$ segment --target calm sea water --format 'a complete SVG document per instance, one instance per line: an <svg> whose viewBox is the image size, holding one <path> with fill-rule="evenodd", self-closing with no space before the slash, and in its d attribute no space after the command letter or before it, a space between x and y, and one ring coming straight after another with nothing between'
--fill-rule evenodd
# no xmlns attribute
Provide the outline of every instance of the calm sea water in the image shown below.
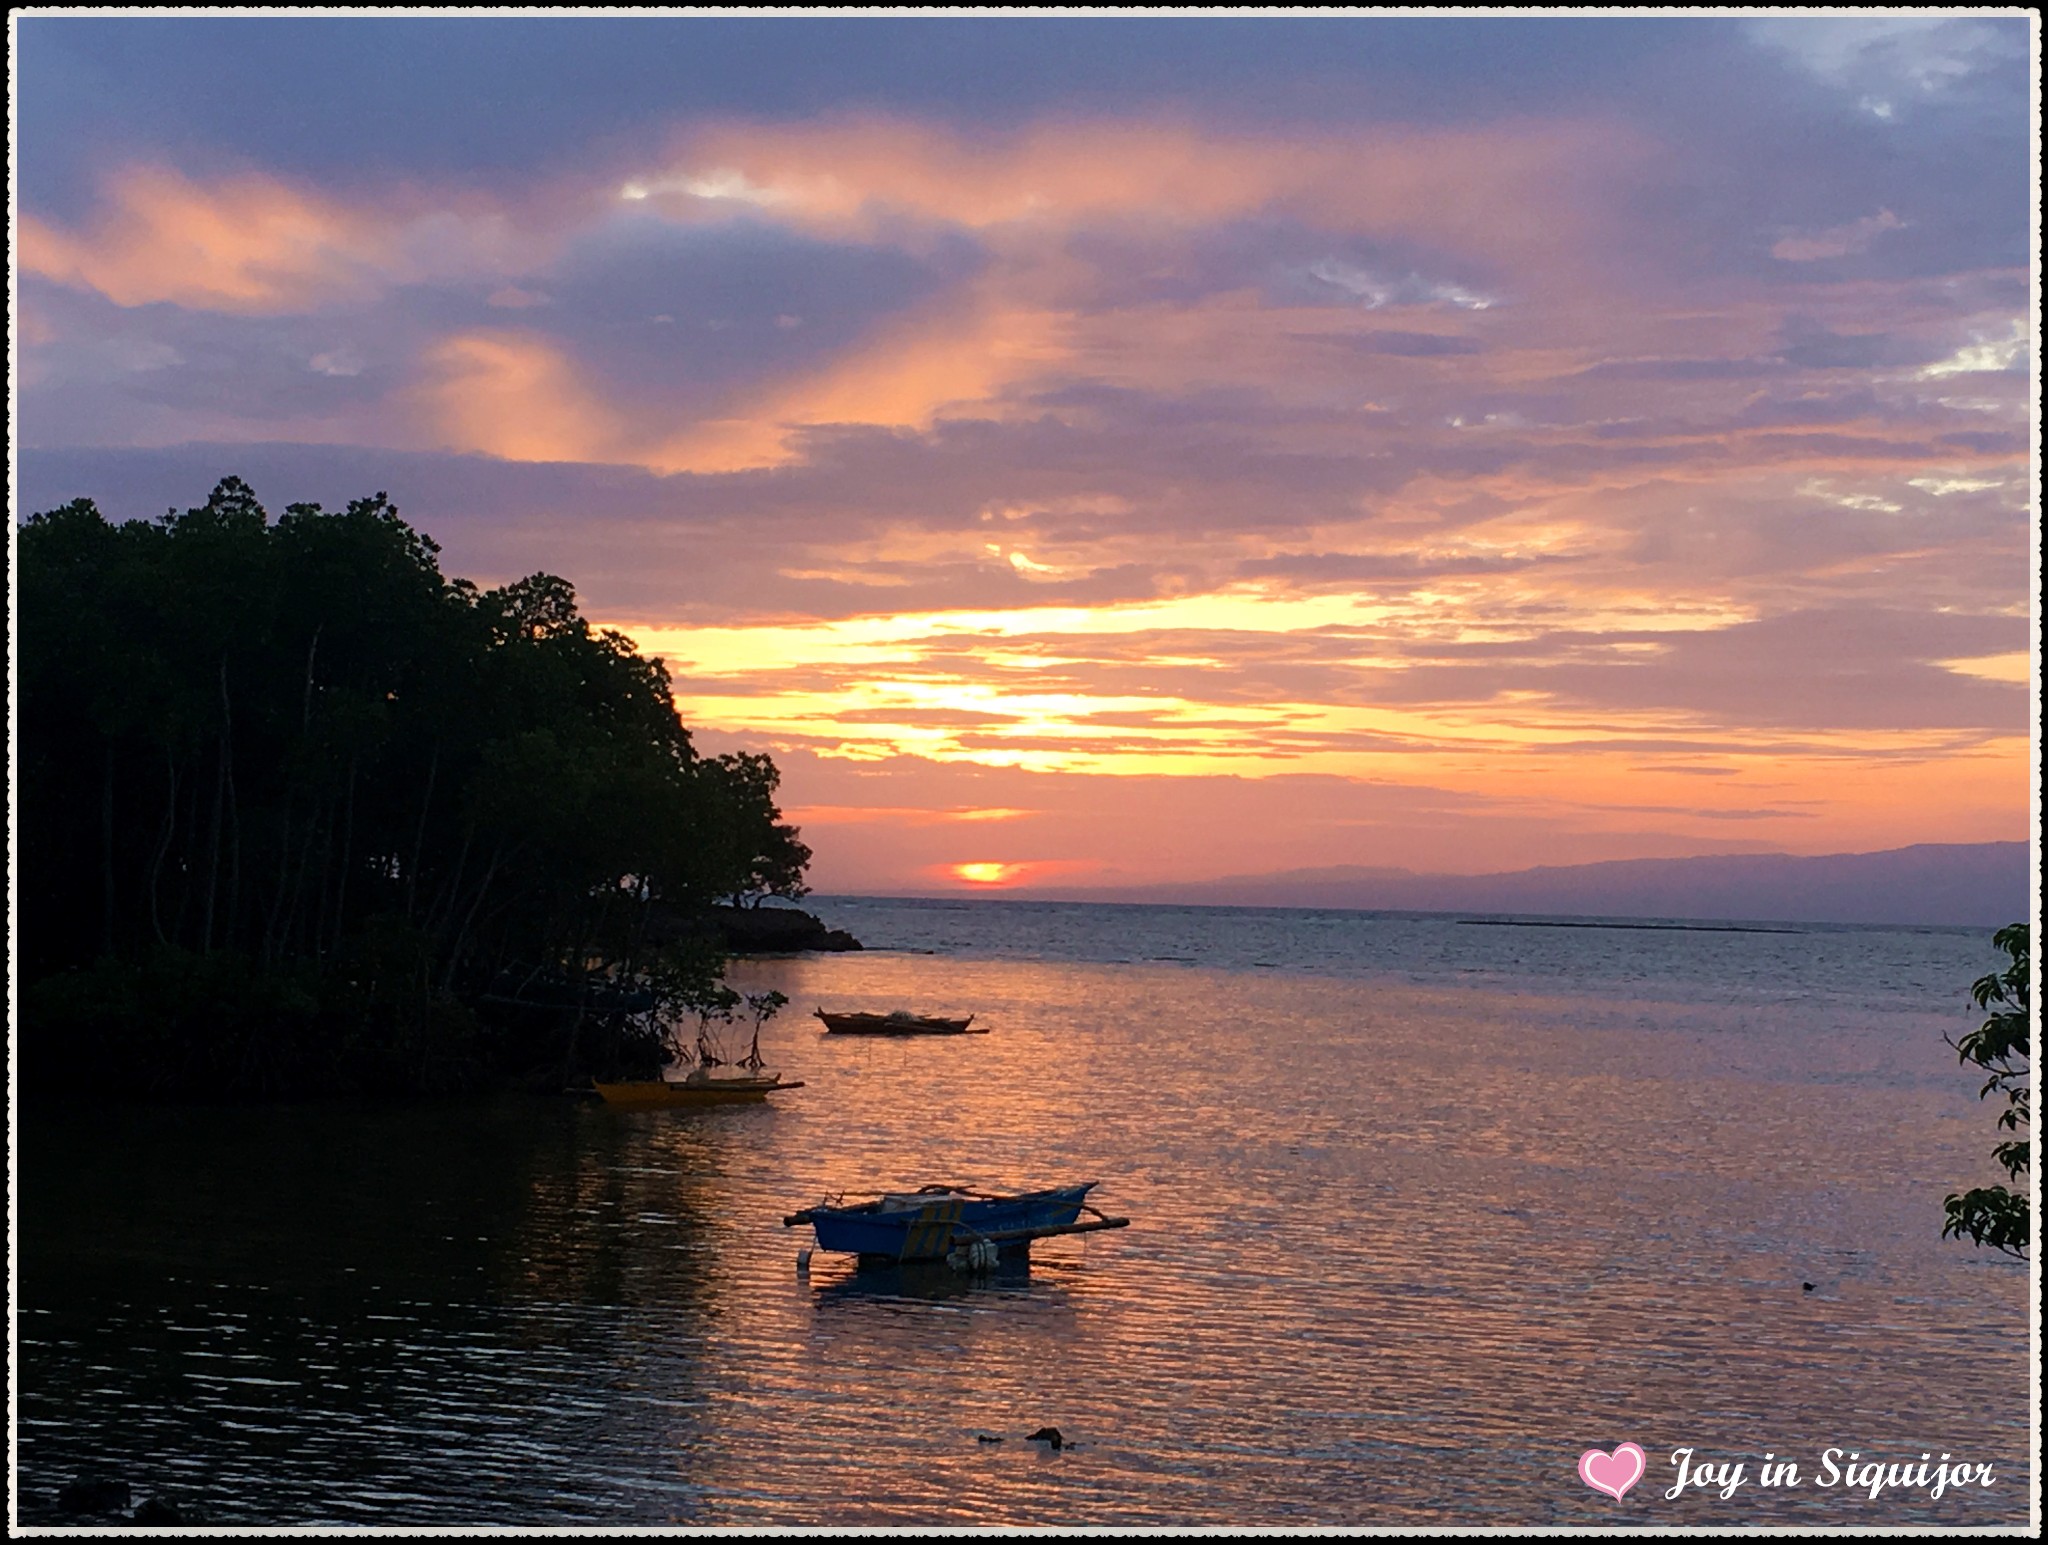
<svg viewBox="0 0 2048 1545"><path fill-rule="evenodd" d="M765 1107L623 1115L561 1099L373 1109L33 1111L20 1128L16 1450L21 1521L52 1522L56 1488L86 1470L116 1475L208 1524L860 1526L1761 1524L2025 1524L2029 1484L2025 1269L1939 1236L1945 1192L1991 1180L1992 1113L1941 1038L1974 1025L1967 984L1997 962L1980 932L1856 930L1720 933L1509 927L1371 914L833 899L814 908L876 947L861 955L744 962L736 980L794 1000L762 1037L771 1064L807 1085ZM783 1214L828 1195L933 1181L1029 1186L1082 1178L1130 1229L1038 1244L1030 1268L986 1279L862 1272L823 1254L801 1275ZM989 1036L919 1042L822 1039L817 1007L975 1011ZM1870 1459L1990 1464L1994 1482L1948 1492L1818 1485L1828 1448ZM1580 1451L1629 1441L1650 1452L1646 1479L1618 1503L1578 1482ZM1683 1449L1748 1466L1743 1487L1665 1497ZM1799 1464L1799 1486L1758 1484L1764 1454ZM1044 1424L1066 1435L1060 1452L1023 1439Z"/></svg>

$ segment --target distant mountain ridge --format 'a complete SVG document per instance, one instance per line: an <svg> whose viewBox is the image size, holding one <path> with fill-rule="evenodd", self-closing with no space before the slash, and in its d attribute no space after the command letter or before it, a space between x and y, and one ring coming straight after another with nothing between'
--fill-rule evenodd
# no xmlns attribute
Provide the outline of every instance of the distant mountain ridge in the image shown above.
<svg viewBox="0 0 2048 1545"><path fill-rule="evenodd" d="M1760 854L1617 860L1480 875L1432 875L1397 869L1343 866L1226 877L1204 882L1109 889L1049 888L1010 892L1019 899L1054 899L1380 910L1469 911L1534 915L1706 921L1767 921L1994 927L2028 918L2033 881L2029 845L2019 841L1972 844L1921 844L1878 852L1817 856Z"/></svg>

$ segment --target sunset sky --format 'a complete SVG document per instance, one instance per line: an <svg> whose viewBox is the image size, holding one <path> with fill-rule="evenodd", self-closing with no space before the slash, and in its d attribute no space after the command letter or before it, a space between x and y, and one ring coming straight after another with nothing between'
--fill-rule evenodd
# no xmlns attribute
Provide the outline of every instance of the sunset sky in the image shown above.
<svg viewBox="0 0 2048 1545"><path fill-rule="evenodd" d="M2027 837L2035 328L2030 23L2013 15L1738 18L18 18L14 361L18 516L89 495L113 518L154 517L240 474L272 508L387 491L455 573L493 584L545 569L573 580L587 614L666 659L701 748L772 751L823 892L1115 886L1347 863L1454 872L1722 851L1824 853Z"/></svg>

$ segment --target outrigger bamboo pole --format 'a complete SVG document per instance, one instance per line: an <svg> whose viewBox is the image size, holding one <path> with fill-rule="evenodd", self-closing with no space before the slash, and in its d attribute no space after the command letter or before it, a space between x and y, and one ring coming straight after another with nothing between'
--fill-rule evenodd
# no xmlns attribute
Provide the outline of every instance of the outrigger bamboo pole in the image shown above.
<svg viewBox="0 0 2048 1545"><path fill-rule="evenodd" d="M956 1224L956 1233L967 1235L970 1242L1002 1243L1046 1237L1128 1227L1131 1221L1128 1217L1102 1217L1095 1220L1058 1225L983 1233L972 1229L969 1225Z"/></svg>

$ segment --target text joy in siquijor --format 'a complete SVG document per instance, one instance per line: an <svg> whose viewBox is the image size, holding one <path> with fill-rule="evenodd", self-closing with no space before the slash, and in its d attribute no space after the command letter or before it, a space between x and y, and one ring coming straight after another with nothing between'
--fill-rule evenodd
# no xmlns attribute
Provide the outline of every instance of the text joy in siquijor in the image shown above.
<svg viewBox="0 0 2048 1545"><path fill-rule="evenodd" d="M1798 1488L1810 1484L1816 1488L1861 1491L1874 1501L1886 1492L1907 1489L1924 1491L1935 1501L1952 1489L1970 1486L1985 1488L1993 1486L1993 1466L1988 1463L1954 1463L1945 1451L1936 1460L1930 1451L1908 1461L1863 1460L1860 1451L1831 1447L1822 1452L1818 1466L1810 1470L1767 1451L1757 1469L1755 1484L1761 1488ZM1715 1461L1698 1456L1694 1448L1674 1449L1670 1461L1677 1469L1677 1480L1663 1495L1675 1500L1689 1491L1711 1491L1726 1500L1750 1482L1748 1463L1736 1460Z"/></svg>

